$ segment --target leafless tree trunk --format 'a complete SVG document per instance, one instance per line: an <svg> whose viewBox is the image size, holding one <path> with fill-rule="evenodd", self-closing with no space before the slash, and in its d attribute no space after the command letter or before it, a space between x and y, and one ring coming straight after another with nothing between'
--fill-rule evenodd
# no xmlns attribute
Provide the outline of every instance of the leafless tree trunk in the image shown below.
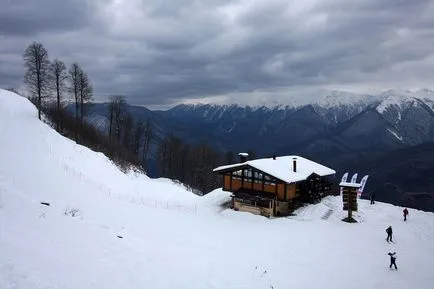
<svg viewBox="0 0 434 289"><path fill-rule="evenodd" d="M149 151L150 144L153 138L153 127L151 122L150 119L147 119L144 129L143 149L142 160L143 166L146 171L147 156Z"/></svg>
<svg viewBox="0 0 434 289"><path fill-rule="evenodd" d="M87 74L82 70L81 69L79 76L79 85L80 107L80 130L84 129L83 128L83 123L85 112L85 107L84 107L86 103L92 100L93 90L90 80Z"/></svg>
<svg viewBox="0 0 434 289"><path fill-rule="evenodd" d="M233 164L235 160L235 155L233 151L230 150L226 152L225 156L226 164Z"/></svg>
<svg viewBox="0 0 434 289"><path fill-rule="evenodd" d="M68 77L66 68L65 64L61 61L57 59L55 59L52 63L50 69L51 67L51 72L52 84L54 87L56 91L57 103L57 121L56 123L57 131L63 131L63 123L61 120L60 112L62 97L62 95L65 89L65 82Z"/></svg>
<svg viewBox="0 0 434 289"><path fill-rule="evenodd" d="M127 111L126 110L123 124L123 145L127 150L131 152L132 150L132 138L133 120L131 114Z"/></svg>
<svg viewBox="0 0 434 289"><path fill-rule="evenodd" d="M76 123L75 140L78 141L78 134L79 112L80 90L80 76L82 72L82 71L78 64L74 62L69 70L70 85L69 90L73 97L75 102L75 115Z"/></svg>
<svg viewBox="0 0 434 289"><path fill-rule="evenodd" d="M109 137L111 141L114 137L115 138L119 144L121 134L122 132L122 124L124 119L124 115L126 110L126 102L124 96L120 95L115 95L110 97L109 112L110 125L109 130Z"/></svg>
<svg viewBox="0 0 434 289"><path fill-rule="evenodd" d="M144 125L141 121L137 123L135 127L133 141L133 151L139 162L140 160L140 153L139 155L140 148L142 141L143 136L144 138Z"/></svg>
<svg viewBox="0 0 434 289"><path fill-rule="evenodd" d="M41 43L34 42L28 46L23 55L24 61L24 65L26 69L25 78L25 83L28 88L32 98L36 98L38 106L38 116L40 120L41 118L42 99L47 96L48 96L50 89L49 85L50 81L49 77L50 63L47 51Z"/></svg>
<svg viewBox="0 0 434 289"><path fill-rule="evenodd" d="M115 102L113 101L111 101L108 106L109 120L109 140L111 143L112 139L113 123L115 107Z"/></svg>
<svg viewBox="0 0 434 289"><path fill-rule="evenodd" d="M161 176L166 177L168 176L169 158L169 145L167 140L168 136L159 144L157 154L157 160L159 169Z"/></svg>

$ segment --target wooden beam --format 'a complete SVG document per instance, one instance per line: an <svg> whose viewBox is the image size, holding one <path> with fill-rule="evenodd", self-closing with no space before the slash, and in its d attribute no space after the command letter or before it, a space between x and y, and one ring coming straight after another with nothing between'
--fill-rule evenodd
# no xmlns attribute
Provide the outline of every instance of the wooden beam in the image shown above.
<svg viewBox="0 0 434 289"><path fill-rule="evenodd" d="M275 185L275 193L277 197L278 191L278 184L277 181L276 183L274 179L273 181Z"/></svg>

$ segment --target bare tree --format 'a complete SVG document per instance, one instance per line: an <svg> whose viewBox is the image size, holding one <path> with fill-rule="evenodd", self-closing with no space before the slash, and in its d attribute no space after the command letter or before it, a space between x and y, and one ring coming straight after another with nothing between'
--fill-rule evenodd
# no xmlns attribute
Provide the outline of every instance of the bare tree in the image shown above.
<svg viewBox="0 0 434 289"><path fill-rule="evenodd" d="M125 111L123 123L122 122L123 127L122 132L123 130L123 145L129 152L133 151L133 142L132 140L133 136L133 132L132 132L134 124L132 115L129 111Z"/></svg>
<svg viewBox="0 0 434 289"><path fill-rule="evenodd" d="M216 188L220 185L220 178L212 170L222 163L224 158L208 144L204 142L194 145L190 145L180 139L172 134L169 134L159 143L157 151L157 162L161 175L168 178L177 179L187 184L193 188L203 193L206 193Z"/></svg>
<svg viewBox="0 0 434 289"><path fill-rule="evenodd" d="M26 49L23 55L24 61L24 65L26 69L25 78L24 77L25 83L28 88L32 98L37 100L38 112L38 116L40 120L41 118L42 99L48 95L50 90L49 82L50 83L49 75L50 69L50 63L47 51L41 43L33 42Z"/></svg>
<svg viewBox="0 0 434 289"><path fill-rule="evenodd" d="M135 126L133 140L133 152L136 156L139 161L140 161L140 153L139 155L140 148L142 141L143 136L144 138L144 125L142 121L139 121Z"/></svg>
<svg viewBox="0 0 434 289"><path fill-rule="evenodd" d="M191 149L191 155L188 161L191 169L191 179L189 183L195 188L204 193L208 192L215 188L219 186L219 178L214 172L213 174L213 169L220 164L222 160L222 156L215 151L208 143L204 142L196 145Z"/></svg>
<svg viewBox="0 0 434 289"><path fill-rule="evenodd" d="M235 160L235 155L233 151L231 150L230 150L226 152L225 157L226 164L233 164Z"/></svg>
<svg viewBox="0 0 434 289"><path fill-rule="evenodd" d="M56 92L57 104L57 120L56 124L57 126L57 130L60 131L61 130L60 125L61 122L60 113L61 104L63 96L63 93L65 89L65 82L68 77L68 76L65 64L61 61L57 59L55 59L51 64L50 68L51 72L52 84Z"/></svg>
<svg viewBox="0 0 434 289"><path fill-rule="evenodd" d="M80 110L80 129L84 128L83 127L83 121L85 113L85 106L88 102L92 100L93 92L93 88L89 78L87 74L81 68L79 75L79 88Z"/></svg>
<svg viewBox="0 0 434 289"><path fill-rule="evenodd" d="M80 76L82 72L81 68L80 67L77 63L73 63L69 70L69 76L70 84L69 91L73 98L75 103L75 110L76 128L75 139L77 142L78 138L78 132L79 114L80 92Z"/></svg>
<svg viewBox="0 0 434 289"><path fill-rule="evenodd" d="M113 125L114 115L116 103L114 99L114 96L111 96L110 99L111 99L109 104L108 105L109 123L109 141L113 140L112 139Z"/></svg>
<svg viewBox="0 0 434 289"><path fill-rule="evenodd" d="M151 122L148 118L145 124L144 131L143 144L143 148L142 161L144 169L146 170L146 166L148 151L149 153L150 144L153 138L153 127Z"/></svg>
<svg viewBox="0 0 434 289"><path fill-rule="evenodd" d="M122 125L124 120L127 104L123 95L114 95L110 97L110 101L108 109L109 111L109 136L110 140L116 139L119 144L122 129Z"/></svg>

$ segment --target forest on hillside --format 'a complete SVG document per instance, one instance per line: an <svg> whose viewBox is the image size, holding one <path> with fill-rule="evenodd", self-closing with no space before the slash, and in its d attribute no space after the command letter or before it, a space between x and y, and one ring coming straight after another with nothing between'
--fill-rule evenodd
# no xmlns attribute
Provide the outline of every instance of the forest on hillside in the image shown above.
<svg viewBox="0 0 434 289"><path fill-rule="evenodd" d="M146 172L150 145L154 140L154 127L150 119L144 121L135 119L129 110L129 106L124 95L118 94L110 95L107 110L109 118L109 125L108 134L99 131L91 124L86 122L87 110L92 106L94 91L90 77L78 63L73 63L68 67L61 59L50 60L48 51L41 43L33 42L24 51L23 58L25 70L24 81L29 94L26 96L37 106L39 119L46 119L59 133L81 144L106 155L123 170L133 167ZM221 154L205 141L197 144L189 144L172 134L168 134L157 144L157 164L160 176L169 178L181 182L197 194L204 194L220 186L221 182L220 177L212 172L213 168L223 164L235 162L234 152L229 151L225 154ZM66 108L69 103L73 103L75 109L71 111ZM9 90L19 93L16 89Z"/></svg>

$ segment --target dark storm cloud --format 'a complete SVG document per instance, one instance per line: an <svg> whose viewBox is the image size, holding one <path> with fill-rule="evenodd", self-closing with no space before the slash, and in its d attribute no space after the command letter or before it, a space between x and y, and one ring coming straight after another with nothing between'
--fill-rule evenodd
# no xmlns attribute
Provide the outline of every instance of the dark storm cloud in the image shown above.
<svg viewBox="0 0 434 289"><path fill-rule="evenodd" d="M88 1L92 6L72 0L66 1L44 1L51 8L44 10L36 0L26 4L12 4L0 12L0 37L6 44L0 46L0 76L8 75L1 62L20 67L0 82L4 86L22 70L21 55L26 46L35 39L44 43L52 57L59 57L69 64L76 61L88 71L94 83L96 95L101 99L112 93L123 93L135 104L160 104L178 102L184 98L199 98L267 91L266 96L274 91L296 93L298 87L349 86L369 88L373 85L379 86L424 84L429 87L434 63L434 1L375 0L285 1L281 0L247 1L195 1L189 0L167 1Z"/></svg>
<svg viewBox="0 0 434 289"><path fill-rule="evenodd" d="M90 23L91 11L86 3L90 1L69 0L65 1L53 0L3 0L1 4L0 15L0 35L13 36L21 35L26 36L32 36L49 31L57 31L59 32L78 29L84 27Z"/></svg>

